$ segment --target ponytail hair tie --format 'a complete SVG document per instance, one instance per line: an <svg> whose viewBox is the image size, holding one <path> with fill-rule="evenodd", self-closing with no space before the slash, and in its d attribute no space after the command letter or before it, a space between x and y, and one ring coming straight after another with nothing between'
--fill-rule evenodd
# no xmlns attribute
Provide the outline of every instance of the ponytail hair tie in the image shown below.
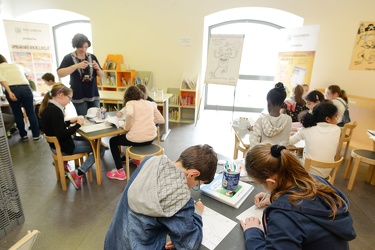
<svg viewBox="0 0 375 250"><path fill-rule="evenodd" d="M271 155L276 158L279 158L281 155L281 151L287 148L284 146L280 146L276 144L277 145L273 145L271 148Z"/></svg>

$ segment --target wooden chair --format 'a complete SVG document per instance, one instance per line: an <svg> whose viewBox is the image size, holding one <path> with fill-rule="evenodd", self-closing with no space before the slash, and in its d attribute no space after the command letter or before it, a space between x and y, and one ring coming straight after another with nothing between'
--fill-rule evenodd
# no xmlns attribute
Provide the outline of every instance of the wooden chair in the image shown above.
<svg viewBox="0 0 375 250"><path fill-rule="evenodd" d="M365 180L371 183L371 185L375 185L375 180L373 177L375 170L374 172L375 158L375 152L370 150L356 149L352 150L350 159L346 169L344 179L348 179L353 159L355 159L355 160L353 168L347 188L348 190L352 190L354 183L358 170L360 163L362 162L370 165L369 168L368 173Z"/></svg>
<svg viewBox="0 0 375 250"><path fill-rule="evenodd" d="M235 137L234 150L233 159L238 159L238 153L240 150L243 154L243 158L244 157L250 146L249 141L249 134L247 130L240 130L239 128L232 126L234 131Z"/></svg>
<svg viewBox="0 0 375 250"><path fill-rule="evenodd" d="M53 143L55 147L56 154L52 151L51 151L54 162L57 180L60 180L62 188L65 192L67 189L67 185L65 175L64 165L64 161L69 161L74 160L75 162L75 166L80 166L83 162L83 157L88 157L88 153L81 153L70 155L63 155L61 151L61 147L57 138L58 137L52 136L48 136L44 135L48 143ZM92 182L92 174L91 167L88 171L88 177L90 182Z"/></svg>
<svg viewBox="0 0 375 250"><path fill-rule="evenodd" d="M309 172L310 172L311 165L312 166L319 168L326 168L333 169L332 175L330 175L328 180L333 186L337 172L343 160L343 157L342 157L337 161L331 162L327 162L317 161L307 157L306 159L305 157L304 167L308 173Z"/></svg>
<svg viewBox="0 0 375 250"><path fill-rule="evenodd" d="M353 130L356 128L357 124L356 120L354 123L346 123L342 129L340 137L336 154L335 159L336 160L340 158L342 149L344 143L346 143L344 155L343 156L345 160L348 151L350 142L352 137Z"/></svg>
<svg viewBox="0 0 375 250"><path fill-rule="evenodd" d="M126 149L126 154L125 152L126 160L126 174L128 179L130 178L130 174L129 163L130 159L138 160L141 161L147 157L147 156L151 156L153 155L155 156L164 154L164 150L160 145L160 130L158 125L157 130L157 140L158 144L152 144L144 146L131 146Z"/></svg>

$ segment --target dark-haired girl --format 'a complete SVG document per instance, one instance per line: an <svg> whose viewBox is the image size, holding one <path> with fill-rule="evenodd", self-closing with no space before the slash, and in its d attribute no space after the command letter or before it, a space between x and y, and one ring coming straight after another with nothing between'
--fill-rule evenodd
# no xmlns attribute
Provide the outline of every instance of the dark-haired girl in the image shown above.
<svg viewBox="0 0 375 250"><path fill-rule="evenodd" d="M326 162L333 162L336 152L340 136L341 130L337 125L337 108L334 104L327 102L322 102L314 107L312 113L306 112L300 114L300 122L302 123L303 127L290 138L289 143L292 145L301 140L305 140L305 145L303 153L303 159L308 157L314 160ZM330 175L331 169L316 168L312 166L310 172L311 173L326 178Z"/></svg>
<svg viewBox="0 0 375 250"><path fill-rule="evenodd" d="M258 207L269 205L263 212L263 228L258 218L254 217L247 218L240 223L244 231L246 249L282 249L293 250L297 249L312 250L338 250L349 249L348 241L353 240L356 236L351 215L349 211L349 202L343 193L331 185L323 178L309 175L303 167L299 159L282 146L265 144L252 147L246 155L245 165L248 175L254 182L260 185L270 194L261 202L266 193L262 192L256 195L254 199L255 203Z"/></svg>
<svg viewBox="0 0 375 250"><path fill-rule="evenodd" d="M119 149L118 146L142 146L151 144L157 135L157 128L154 124L164 124L164 118L159 111L155 102L151 102L145 99L145 92L136 86L131 86L125 90L123 108L117 113L117 117L120 117L126 116L124 128L127 132L126 134L112 137L109 142L110 144L110 148L115 164L116 168L111 171L107 172L107 177L111 179L124 180L127 178L123 167Z"/></svg>
<svg viewBox="0 0 375 250"><path fill-rule="evenodd" d="M103 77L104 73L95 55L87 52L87 50L91 45L90 40L83 34L77 33L72 40L72 47L75 48L75 51L66 55L63 59L60 66L57 70L58 77L64 77L70 75L70 85L73 90L73 95L72 102L76 109L78 115L86 115L88 109L92 107L100 107L100 98L97 83L97 77Z"/></svg>
<svg viewBox="0 0 375 250"><path fill-rule="evenodd" d="M308 92L304 97L306 104L306 108L307 106L309 110L312 111L315 106L320 103L324 101L324 96L320 91L316 90L311 90L313 91Z"/></svg>
<svg viewBox="0 0 375 250"><path fill-rule="evenodd" d="M289 136L291 131L292 121L291 117L285 114L279 114L286 97L286 91L283 84L279 82L275 86L275 87L268 92L267 97L267 102L268 114L261 114L259 118L256 121L253 127L247 128L253 133L250 133L250 145L251 147L260 143L277 143L283 145L288 145Z"/></svg>

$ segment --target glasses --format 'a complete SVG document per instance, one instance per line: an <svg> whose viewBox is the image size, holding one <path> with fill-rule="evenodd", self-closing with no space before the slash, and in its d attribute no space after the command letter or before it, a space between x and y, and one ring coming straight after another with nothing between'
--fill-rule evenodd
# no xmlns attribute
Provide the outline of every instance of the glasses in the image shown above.
<svg viewBox="0 0 375 250"><path fill-rule="evenodd" d="M199 191L200 189L200 180L198 180L198 182L196 186L195 186L191 188L195 191Z"/></svg>
<svg viewBox="0 0 375 250"><path fill-rule="evenodd" d="M72 100L72 96L66 95L69 99L71 101Z"/></svg>

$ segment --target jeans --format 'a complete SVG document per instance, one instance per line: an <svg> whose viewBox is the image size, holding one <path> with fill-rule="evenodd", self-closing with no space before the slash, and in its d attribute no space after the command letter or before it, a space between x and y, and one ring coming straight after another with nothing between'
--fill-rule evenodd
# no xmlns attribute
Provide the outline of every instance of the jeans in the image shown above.
<svg viewBox="0 0 375 250"><path fill-rule="evenodd" d="M12 110L19 133L21 137L27 136L27 132L25 129L24 116L22 110L22 106L25 109L31 128L32 133L34 138L40 135L39 127L36 114L35 115L33 96L31 89L29 85L14 85L9 87L17 98L17 101L12 101L9 97L9 95L6 91L6 96Z"/></svg>
<svg viewBox="0 0 375 250"><path fill-rule="evenodd" d="M115 163L116 169L120 169L123 168L119 149L118 147L121 145L124 146L141 146L150 145L153 141L154 140L151 141L139 143L132 142L127 139L125 134L112 137L109 141L110 145L110 149Z"/></svg>
<svg viewBox="0 0 375 250"><path fill-rule="evenodd" d="M79 168L79 170L86 173L89 169L94 163L95 162L93 153L92 152L92 148L89 142L84 138L77 136L73 139L75 146L75 148L72 154L82 153L86 152L90 154L89 155L83 164ZM105 150L103 146L101 146L100 151L100 156L103 157ZM51 150L56 154L56 150L51 148ZM62 152L63 155L67 155L66 153Z"/></svg>
<svg viewBox="0 0 375 250"><path fill-rule="evenodd" d="M100 108L100 102L99 100L95 100L91 102L85 101L81 103L73 103L74 106L76 110L78 116L79 115L85 116L87 114L87 110L92 107L95 107Z"/></svg>

